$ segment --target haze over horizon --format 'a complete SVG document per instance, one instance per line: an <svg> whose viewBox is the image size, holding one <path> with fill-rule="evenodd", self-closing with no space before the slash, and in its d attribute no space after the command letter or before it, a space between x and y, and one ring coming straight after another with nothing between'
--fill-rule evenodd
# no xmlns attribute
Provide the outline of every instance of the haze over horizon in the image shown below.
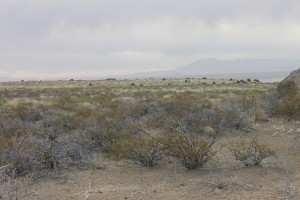
<svg viewBox="0 0 300 200"><path fill-rule="evenodd" d="M149 1L127 0L86 0L0 0L0 76L15 79L35 78L39 79L73 77L90 77L132 74L137 72L167 70L174 69L194 62L200 59L211 58L230 60L246 58L261 59L279 58L284 59L299 59L300 51L300 2L292 0L226 0L222 1L212 0L190 0L186 1L174 0L153 0Z"/></svg>

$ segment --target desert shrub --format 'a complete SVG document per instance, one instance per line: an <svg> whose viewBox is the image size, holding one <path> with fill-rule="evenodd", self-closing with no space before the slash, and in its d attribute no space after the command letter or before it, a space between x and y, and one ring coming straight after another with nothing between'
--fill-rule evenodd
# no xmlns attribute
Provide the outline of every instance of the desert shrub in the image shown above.
<svg viewBox="0 0 300 200"><path fill-rule="evenodd" d="M273 116L275 114L278 107L279 102L279 98L278 94L275 93L271 91L266 92L268 93L264 93L257 95L255 102L256 107L261 109L264 110L269 117Z"/></svg>
<svg viewBox="0 0 300 200"><path fill-rule="evenodd" d="M77 109L77 103L75 99L70 95L64 95L57 97L54 102L53 107L53 108L60 109L68 111L71 111L75 109L76 107Z"/></svg>
<svg viewBox="0 0 300 200"><path fill-rule="evenodd" d="M13 115L19 118L23 121L30 122L30 121L34 122L39 120L42 118L41 113L41 111L37 108L36 107L33 103L29 102L20 101L16 106L12 107L12 111L11 111Z"/></svg>
<svg viewBox="0 0 300 200"><path fill-rule="evenodd" d="M123 158L128 159L145 167L153 167L157 165L159 161L163 159L163 154L161 146L158 140L154 138L150 137L147 137L143 135L135 136L133 136L129 134L124 134L120 137L123 139L119 141L112 145L111 149L114 154L120 158Z"/></svg>
<svg viewBox="0 0 300 200"><path fill-rule="evenodd" d="M289 120L292 119L300 120L300 96L298 93L298 95L286 97L280 101L277 111L277 114L284 117Z"/></svg>
<svg viewBox="0 0 300 200"><path fill-rule="evenodd" d="M203 127L210 127L214 129L214 130L213 134L217 134L221 132L224 127L223 124L223 117L221 111L217 108L211 109L213 108L204 108L206 109L202 109L201 112L197 112L193 118L192 117L192 121L194 121L193 128L193 132L195 132L195 127L199 127L197 128L200 129L200 132L204 132L205 134L205 129L204 131Z"/></svg>
<svg viewBox="0 0 300 200"><path fill-rule="evenodd" d="M26 176L19 178L16 177L16 174L14 170L13 170L8 173L5 170L5 166L2 168L0 168L0 199L4 199L15 200L22 199L28 197L30 194L29 190L32 181L30 176Z"/></svg>
<svg viewBox="0 0 300 200"><path fill-rule="evenodd" d="M260 108L256 108L255 111L255 121L265 122L268 121L268 116L266 112L264 112L266 111Z"/></svg>
<svg viewBox="0 0 300 200"><path fill-rule="evenodd" d="M41 135L51 140L55 140L56 139L61 135L63 134L64 130L63 124L61 120L57 117L59 116L49 116L41 122L40 126L37 126L37 130L34 132L37 133L39 135Z"/></svg>
<svg viewBox="0 0 300 200"><path fill-rule="evenodd" d="M165 123L169 126L176 126L179 120L190 132L203 133L206 127L210 127L214 129L216 134L227 128L234 128L246 131L251 130L251 124L254 114L254 102L253 98L239 98L236 96L221 100L209 100L193 93L186 93L183 95L177 95L173 98L159 101L150 109L148 118L150 126L153 126L157 128L163 128Z"/></svg>
<svg viewBox="0 0 300 200"><path fill-rule="evenodd" d="M146 120L145 121L146 126L153 128L162 128L164 124L164 121L166 117L164 110L156 106L152 106L154 107L150 107L149 112L149 113Z"/></svg>
<svg viewBox="0 0 300 200"><path fill-rule="evenodd" d="M262 140L257 136L255 136L250 140L246 140L244 139L234 143L234 142L229 143L229 147L228 145L229 150L236 160L240 161L246 166L260 165L261 161L270 156L276 155L275 154L275 153L266 142Z"/></svg>
<svg viewBox="0 0 300 200"><path fill-rule="evenodd" d="M130 118L134 121L138 123L140 122L141 118L147 114L148 114L149 110L149 106L148 102L141 100L137 100L139 101L127 103L122 105L122 107L120 107L120 110L122 110L127 113L129 118Z"/></svg>
<svg viewBox="0 0 300 200"><path fill-rule="evenodd" d="M59 171L61 166L61 159L63 156L62 152L61 151L60 145L56 143L40 142L42 143L36 144L35 143L36 153L33 157L34 168L37 169L43 169L54 170Z"/></svg>
<svg viewBox="0 0 300 200"><path fill-rule="evenodd" d="M245 94L238 97L235 97L237 101L236 103L239 108L242 112L250 112L254 110L255 106L255 99L256 93L254 90L253 92L249 92Z"/></svg>
<svg viewBox="0 0 300 200"><path fill-rule="evenodd" d="M239 80L235 82L238 84L243 83L247 83L247 82L243 80Z"/></svg>
<svg viewBox="0 0 300 200"><path fill-rule="evenodd" d="M280 96L280 97L293 96L297 94L298 90L297 86L294 81L289 81L287 82L278 84L277 89L277 91Z"/></svg>
<svg viewBox="0 0 300 200"><path fill-rule="evenodd" d="M6 99L0 97L0 106L6 103L7 102Z"/></svg>
<svg viewBox="0 0 300 200"><path fill-rule="evenodd" d="M93 103L94 101L94 99L90 96L81 96L77 98L77 101L81 103Z"/></svg>
<svg viewBox="0 0 300 200"><path fill-rule="evenodd" d="M28 157L27 153L29 148L27 143L30 132L30 128L20 120L13 118L2 116L0 119L0 166L5 165L11 165L11 168L14 168L18 174L22 174L27 173L30 167L28 163Z"/></svg>
<svg viewBox="0 0 300 200"><path fill-rule="evenodd" d="M129 133L135 135L139 133L139 129L134 122L132 118L128 116L128 111L119 109L114 111L108 110L104 111L104 113L97 115L95 119L90 119L94 121L87 127L86 132L86 137L90 138L90 144L93 148L100 149L105 152L110 152L113 145L122 139L121 135L125 133Z"/></svg>
<svg viewBox="0 0 300 200"><path fill-rule="evenodd" d="M178 130L174 129L170 129L163 134L161 141L164 147L164 151L167 156L173 157L179 160L183 165L185 167L190 170L194 169L198 169L204 166L208 162L213 159L216 152L212 148L215 142L215 138L211 137L202 136L195 134L187 132L182 132Z"/></svg>
<svg viewBox="0 0 300 200"><path fill-rule="evenodd" d="M220 103L219 108L220 106L220 111L222 115L222 126L225 128L232 128L239 129L243 131L247 131L251 130L251 118L253 114L252 107L249 107L244 104L241 104L238 99L230 99Z"/></svg>
<svg viewBox="0 0 300 200"><path fill-rule="evenodd" d="M58 175L63 169L67 169L68 167L76 165L81 158L81 154L74 150L78 149L76 148L80 149L80 147L73 146L70 141L66 140L49 140L46 137L43 141L42 139L31 141L32 149L30 157L30 161L32 166L32 169L36 176L53 175Z"/></svg>
<svg viewBox="0 0 300 200"><path fill-rule="evenodd" d="M222 116L218 109L217 108L211 109L202 109L198 107L193 110L194 111L182 112L186 114L185 115L175 118L171 116L167 117L169 118L164 119L163 126L171 127L175 127L185 132L189 132L201 135L207 135L208 133L207 129L212 129L212 131L209 131L209 135L215 137L220 133L223 128L223 121Z"/></svg>
<svg viewBox="0 0 300 200"><path fill-rule="evenodd" d="M59 175L62 170L71 166L75 166L82 158L84 154L81 154L82 146L77 143L69 136L67 128L62 118L63 116L57 113L53 113L47 117L36 127L35 134L33 134L29 141L30 145L30 151L28 156L31 167L31 171L33 171L36 176ZM85 137L83 134L81 137Z"/></svg>
<svg viewBox="0 0 300 200"><path fill-rule="evenodd" d="M166 116L171 116L174 118L185 116L188 112L197 109L196 106L197 106L196 101L192 101L197 99L196 98L191 96L184 96L178 95L173 98L175 99L169 99L161 101L160 101L158 106L163 110Z"/></svg>

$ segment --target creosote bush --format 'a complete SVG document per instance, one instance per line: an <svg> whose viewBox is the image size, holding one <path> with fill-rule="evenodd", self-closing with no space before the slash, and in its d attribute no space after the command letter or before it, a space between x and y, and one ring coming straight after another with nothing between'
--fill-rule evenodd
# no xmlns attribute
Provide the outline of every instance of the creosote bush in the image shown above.
<svg viewBox="0 0 300 200"><path fill-rule="evenodd" d="M255 121L265 122L269 120L268 118L269 118L266 112L267 111L265 111L261 108L256 108L255 111Z"/></svg>
<svg viewBox="0 0 300 200"><path fill-rule="evenodd" d="M129 134L123 134L122 136L122 140L112 145L111 150L117 157L127 159L132 161L142 166L147 167L153 167L157 165L159 161L163 159L163 152L161 146L161 145L157 139L152 137L141 135L137 136L133 136Z"/></svg>
<svg viewBox="0 0 300 200"><path fill-rule="evenodd" d="M230 142L228 146L229 150L235 158L237 160L241 162L246 166L260 165L261 161L268 157L276 155L275 154L275 153L266 142L262 140L259 136L256 136L250 140L247 140L243 139L237 142Z"/></svg>
<svg viewBox="0 0 300 200"><path fill-rule="evenodd" d="M173 157L179 160L183 165L185 167L190 170L194 169L198 169L204 166L207 162L211 161L216 153L217 152L213 150L213 146L215 142L215 138L211 137L202 136L195 134L189 133L185 133L173 129L167 132L163 135L161 140L164 146L165 155Z"/></svg>

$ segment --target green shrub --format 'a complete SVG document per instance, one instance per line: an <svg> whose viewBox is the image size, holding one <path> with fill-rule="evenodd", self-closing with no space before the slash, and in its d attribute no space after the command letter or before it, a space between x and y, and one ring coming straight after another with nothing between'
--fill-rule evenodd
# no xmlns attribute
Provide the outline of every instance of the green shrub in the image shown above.
<svg viewBox="0 0 300 200"><path fill-rule="evenodd" d="M94 101L94 99L92 97L88 96L81 96L79 97L78 97L77 101L81 103L93 103Z"/></svg>
<svg viewBox="0 0 300 200"><path fill-rule="evenodd" d="M6 103L7 102L6 99L0 97L0 106Z"/></svg>
<svg viewBox="0 0 300 200"><path fill-rule="evenodd" d="M77 107L77 103L74 98L73 99L71 95L61 95L63 96L58 96L55 100L53 106L54 109L60 109L68 111L71 111Z"/></svg>

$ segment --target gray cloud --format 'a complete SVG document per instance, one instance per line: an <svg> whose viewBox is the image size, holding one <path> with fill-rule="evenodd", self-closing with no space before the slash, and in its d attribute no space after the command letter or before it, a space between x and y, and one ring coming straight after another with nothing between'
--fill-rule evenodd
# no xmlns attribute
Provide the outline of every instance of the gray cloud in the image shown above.
<svg viewBox="0 0 300 200"><path fill-rule="evenodd" d="M87 75L99 75L116 74L174 68L201 58L212 57L227 59L248 57L253 58L269 58L273 57L286 58L297 58L300 53L300 2L292 0L221 0L191 0L187 1L177 0L153 0L149 1L131 0L25 0L1 0L0 5L0 76L20 77L24 76L29 77L35 76L46 78L50 75L54 77L70 75L74 76Z"/></svg>

